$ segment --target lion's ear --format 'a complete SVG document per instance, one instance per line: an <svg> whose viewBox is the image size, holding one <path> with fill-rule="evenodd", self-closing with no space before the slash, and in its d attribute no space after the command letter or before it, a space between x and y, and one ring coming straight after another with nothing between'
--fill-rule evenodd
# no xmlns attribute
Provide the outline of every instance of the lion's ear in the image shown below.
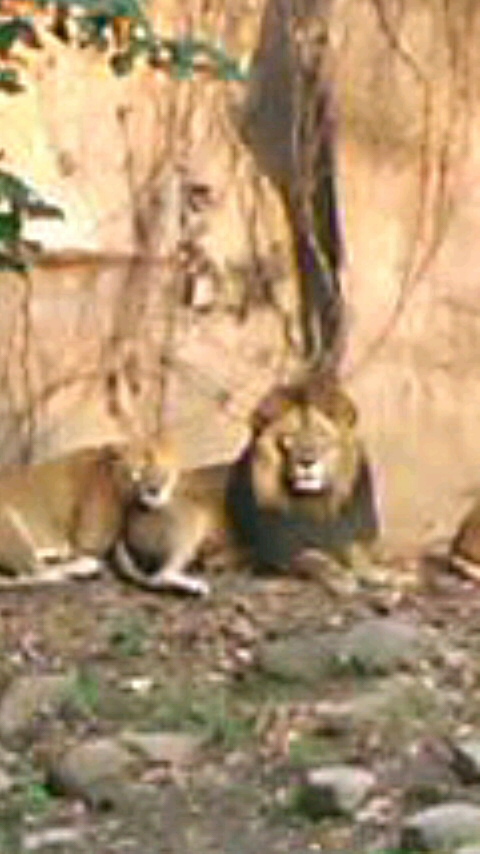
<svg viewBox="0 0 480 854"><path fill-rule="evenodd" d="M331 418L335 423L342 424L349 428L353 428L358 420L357 408L351 399L341 387L338 378L330 373L323 372L311 378L306 389L308 398Z"/></svg>
<svg viewBox="0 0 480 854"><path fill-rule="evenodd" d="M320 409L337 425L345 427L349 429L353 429L357 423L358 419L357 408L351 399L341 389L337 388L328 390L328 393L316 396L315 400Z"/></svg>
<svg viewBox="0 0 480 854"><path fill-rule="evenodd" d="M108 443L101 448L100 451L99 458L101 462L107 465L115 464L121 461L124 455L124 448L122 444Z"/></svg>
<svg viewBox="0 0 480 854"><path fill-rule="evenodd" d="M285 413L291 404L293 397L290 386L284 385L277 385L267 392L254 409L250 419L250 425L254 436L259 434L270 424Z"/></svg>
<svg viewBox="0 0 480 854"><path fill-rule="evenodd" d="M334 405L334 414L335 420L352 429L357 424L358 418L358 412L356 407L352 400L344 393L338 388Z"/></svg>

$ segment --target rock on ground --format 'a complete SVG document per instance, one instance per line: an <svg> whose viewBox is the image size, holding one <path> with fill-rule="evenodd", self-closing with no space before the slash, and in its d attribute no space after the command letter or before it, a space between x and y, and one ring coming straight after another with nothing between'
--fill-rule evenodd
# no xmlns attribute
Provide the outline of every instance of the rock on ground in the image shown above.
<svg viewBox="0 0 480 854"><path fill-rule="evenodd" d="M120 742L132 752L137 754L149 763L158 764L163 764L173 767L185 768L193 764L199 755L202 739L192 734L179 732L127 732L121 733Z"/></svg>
<svg viewBox="0 0 480 854"><path fill-rule="evenodd" d="M406 819L404 823L401 835L401 845L408 851L434 851L451 850L461 845L473 843L480 843L480 807L464 802L451 802L438 805L425 809Z"/></svg>
<svg viewBox="0 0 480 854"><path fill-rule="evenodd" d="M123 785L129 781L138 763L131 751L119 744L115 738L95 738L76 744L59 757L51 760L47 774L47 782L54 792L80 798L96 808L108 808L115 805Z"/></svg>
<svg viewBox="0 0 480 854"><path fill-rule="evenodd" d="M0 702L0 738L7 739L13 739L27 732L39 715L53 714L63 705L71 683L71 676L64 674L35 674L22 676L13 680L3 695Z"/></svg>
<svg viewBox="0 0 480 854"><path fill-rule="evenodd" d="M337 765L328 767L308 770L304 780L296 790L295 800L298 810L312 819L319 819L327 816L350 815L360 806L374 787L376 782L375 776L368 770L358 767L346 765Z"/></svg>
<svg viewBox="0 0 480 854"><path fill-rule="evenodd" d="M368 618L356 624L344 635L339 653L342 663L354 665L367 674L380 674L389 673L403 666L410 666L415 664L426 650L425 640L420 629L413 624L401 619L390 617Z"/></svg>

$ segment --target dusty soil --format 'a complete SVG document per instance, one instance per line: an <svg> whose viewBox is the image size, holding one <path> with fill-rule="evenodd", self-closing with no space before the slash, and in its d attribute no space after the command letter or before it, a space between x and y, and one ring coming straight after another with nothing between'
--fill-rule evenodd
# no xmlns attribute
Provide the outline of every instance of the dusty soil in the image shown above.
<svg viewBox="0 0 480 854"><path fill-rule="evenodd" d="M321 851L366 852L399 850L399 829L405 816L422 806L453 799L480 805L480 782L456 772L452 749L455 740L480 733L480 591L469 582L436 569L421 577L418 588L402 590L390 582L373 587L352 584L348 578L255 578L244 566L234 570L211 568L214 595L207 601L144 593L109 577L43 589L7 591L0 596L0 715L9 690L21 675L68 673L74 675L74 702L53 712L43 709L22 731L0 741L0 767L8 780L0 804L0 851L5 854L27 851L109 854L141 851L147 854L246 854ZM180 732L199 734L202 748L187 770L153 763L132 783L122 802L96 807L79 796L58 795L50 789L46 769L51 756L65 746L98 735L112 736L124 730ZM296 797L306 770L337 763L355 764L374 773L376 787L362 806L340 816L312 817ZM372 618L407 625L428 641L413 654L397 650L379 666L371 650L349 659L334 654L346 632ZM370 706L361 699L384 698Z"/></svg>

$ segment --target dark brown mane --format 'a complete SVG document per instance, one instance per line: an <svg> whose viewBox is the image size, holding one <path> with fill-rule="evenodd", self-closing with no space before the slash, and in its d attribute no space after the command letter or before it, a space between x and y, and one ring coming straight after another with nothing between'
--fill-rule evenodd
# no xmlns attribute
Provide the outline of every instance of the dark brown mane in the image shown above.
<svg viewBox="0 0 480 854"><path fill-rule="evenodd" d="M356 420L356 412L353 404L342 389L338 379L330 370L312 373L308 373L288 383L280 384L269 390L257 405L252 414L251 423L253 434L257 435L275 420L289 409L295 406L306 406L311 405L317 408L330 418L337 423L344 422L353 426Z"/></svg>

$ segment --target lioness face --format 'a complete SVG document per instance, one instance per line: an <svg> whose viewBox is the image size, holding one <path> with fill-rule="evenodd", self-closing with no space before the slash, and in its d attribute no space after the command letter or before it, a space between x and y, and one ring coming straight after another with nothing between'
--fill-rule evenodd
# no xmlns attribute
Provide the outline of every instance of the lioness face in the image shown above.
<svg viewBox="0 0 480 854"><path fill-rule="evenodd" d="M166 442L140 444L136 446L124 447L118 450L117 469L120 475L125 492L131 501L146 509L155 510L165 505L170 501L178 479L178 470L173 452Z"/></svg>

